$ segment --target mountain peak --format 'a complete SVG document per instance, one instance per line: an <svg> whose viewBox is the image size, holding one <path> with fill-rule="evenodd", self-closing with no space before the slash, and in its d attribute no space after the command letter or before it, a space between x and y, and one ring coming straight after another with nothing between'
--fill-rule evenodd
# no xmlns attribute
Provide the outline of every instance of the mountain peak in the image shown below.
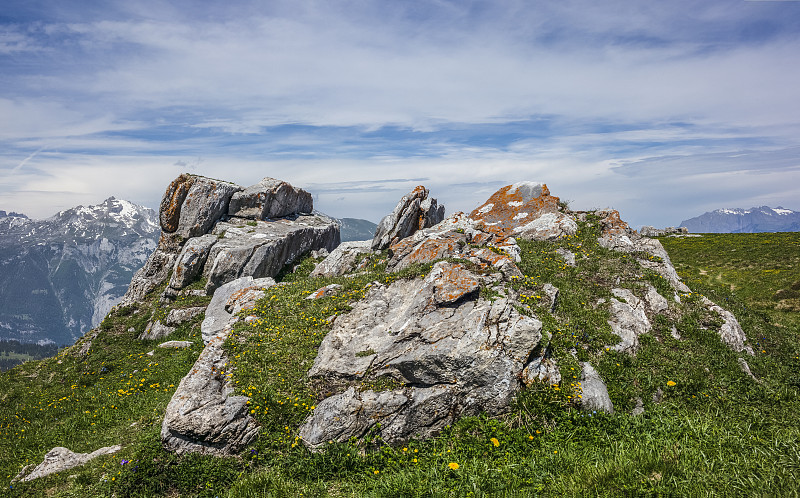
<svg viewBox="0 0 800 498"><path fill-rule="evenodd" d="M679 225L688 227L690 232L711 233L745 233L795 231L800 231L800 212L785 208L781 206L774 208L765 205L758 207L752 207L748 209L738 208L726 208L718 209L684 221Z"/></svg>

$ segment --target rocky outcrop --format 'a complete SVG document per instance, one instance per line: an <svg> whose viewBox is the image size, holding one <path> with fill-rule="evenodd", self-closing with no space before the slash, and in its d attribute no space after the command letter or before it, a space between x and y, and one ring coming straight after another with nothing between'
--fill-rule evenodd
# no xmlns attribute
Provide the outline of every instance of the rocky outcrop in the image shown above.
<svg viewBox="0 0 800 498"><path fill-rule="evenodd" d="M168 405L162 425L161 438L164 447L179 454L190 452L220 455L231 455L240 451L255 438L259 430L258 425L248 412L248 396L233 396L234 389L230 382L228 359L223 346L237 317L229 311L253 308L255 303L250 297L250 290L258 291L275 283L272 279L255 280L250 277L244 277L220 287L215 294L209 307L202 328L205 347L190 371L181 381Z"/></svg>
<svg viewBox="0 0 800 498"><path fill-rule="evenodd" d="M15 477L14 481L29 481L62 471L86 464L89 461L98 457L115 453L121 449L120 445L101 448L90 453L75 453L64 447L56 447L49 451L44 457L43 462L36 466L26 466L19 475Z"/></svg>
<svg viewBox="0 0 800 498"><path fill-rule="evenodd" d="M183 289L202 275L209 280L204 290L210 295L222 284L244 276L258 278L275 276L284 265L292 262L305 252L317 249L333 250L339 243L339 226L336 221L321 214L308 214L314 209L310 193L278 180L267 178L247 189L231 183L193 175L184 174L173 180L164 194L159 215L162 233L158 246L141 270L136 273L124 298L125 304L139 301L170 278L162 298L172 300Z"/></svg>
<svg viewBox="0 0 800 498"><path fill-rule="evenodd" d="M640 235L648 237L656 237L668 235L683 234L688 234L688 227L667 227L662 229L651 226L642 226L639 231Z"/></svg>
<svg viewBox="0 0 800 498"><path fill-rule="evenodd" d="M630 227L621 219L618 210L600 210L595 213L600 217L599 224L601 231L601 237L597 240L601 246L612 250L623 252L648 254L654 258L636 258L643 267L651 269L669 281L675 290L681 292L690 292L689 288L681 281L666 251L658 240L642 236Z"/></svg>
<svg viewBox="0 0 800 498"><path fill-rule="evenodd" d="M429 197L429 191L423 186L418 186L411 192L402 198L391 213L383 218L379 224L372 242L372 249L378 250L387 248L391 245L411 235L418 230L436 225L444 219L444 206L439 206L436 199Z"/></svg>
<svg viewBox="0 0 800 498"><path fill-rule="evenodd" d="M551 196L546 184L533 182L521 182L499 189L483 204L470 213L470 218L479 222L480 229L493 235L498 239L504 239L510 237L520 237L532 240L552 240L576 233L578 225L570 216L562 212L558 197Z"/></svg>
<svg viewBox="0 0 800 498"><path fill-rule="evenodd" d="M229 216L259 220L263 220L283 217L299 213L311 213L313 209L313 201L310 193L302 189L297 188L283 181L267 177L256 184L233 194L228 210Z"/></svg>
<svg viewBox="0 0 800 498"><path fill-rule="evenodd" d="M504 412L520 385L520 375L532 351L540 342L542 325L536 318L521 315L509 299L500 299L490 302L479 297L478 290L483 278L470 272L463 265L439 262L424 279L395 282L388 286L375 284L364 300L356 304L352 312L337 319L323 341L309 376L339 382L389 377L403 387L379 393L349 389L322 401L300 429L300 437L313 448L330 440L345 441L353 436L359 437L371 430L377 430L383 439L389 442L431 435L463 415Z"/></svg>
<svg viewBox="0 0 800 498"><path fill-rule="evenodd" d="M325 276L337 276L342 275L354 269L357 262L361 254L367 254L372 252L370 240L361 241L343 242L331 252L323 261L316 265L310 276L312 277Z"/></svg>
<svg viewBox="0 0 800 498"><path fill-rule="evenodd" d="M181 381L166 410L161 431L161 440L165 448L178 454L193 452L204 454L229 455L239 452L256 437L259 427L253 418L249 415L246 396L233 396L234 389L230 384L227 369L228 359L222 347L230 329L214 337L202 352L189 373Z"/></svg>
<svg viewBox="0 0 800 498"><path fill-rule="evenodd" d="M325 248L331 252L339 243L339 227L333 219L318 214L294 216L271 221L256 221L249 225L241 225L233 220L218 223L213 232L219 238L210 250L203 274L207 279L206 292L210 295L219 285L244 276L250 276L254 278L271 277L277 275L283 266L296 260L305 253L315 249Z"/></svg>
<svg viewBox="0 0 800 498"><path fill-rule="evenodd" d="M205 311L205 317L201 325L201 332L204 343L209 343L213 337L219 334L227 327L234 316L232 312L237 300L245 295L248 290L258 291L276 284L272 278L254 279L248 276L236 279L223 285L216 290L211 301Z"/></svg>
<svg viewBox="0 0 800 498"><path fill-rule="evenodd" d="M751 355L755 355L752 347L746 344L747 338L742 328L733 314L712 302L707 298L703 296L702 301L706 308L720 317L723 321L718 331L721 340L733 350L739 352L744 351Z"/></svg>
<svg viewBox="0 0 800 498"><path fill-rule="evenodd" d="M611 289L615 297L610 300L610 310L612 317L608 322L611 327L613 333L620 337L621 341L615 346L615 350L631 353L635 353L638 348L638 336L650 332L651 326L646 313L644 301L638 298L628 289Z"/></svg>

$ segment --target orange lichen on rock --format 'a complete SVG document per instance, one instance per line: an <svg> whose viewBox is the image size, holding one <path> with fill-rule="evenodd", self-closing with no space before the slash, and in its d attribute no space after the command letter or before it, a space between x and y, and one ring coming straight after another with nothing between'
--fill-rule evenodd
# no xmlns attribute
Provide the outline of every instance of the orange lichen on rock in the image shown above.
<svg viewBox="0 0 800 498"><path fill-rule="evenodd" d="M546 185L532 182L523 182L504 187L495 192L485 203L470 213L470 218L480 222L479 228L483 231L493 234L499 239L512 236L514 229L526 224L544 214L549 213L557 213L559 209L559 198L551 195Z"/></svg>
<svg viewBox="0 0 800 498"><path fill-rule="evenodd" d="M435 288L434 297L438 304L452 303L457 301L463 297L478 291L480 287L480 283L478 279L461 264L440 263L435 266L430 276Z"/></svg>
<svg viewBox="0 0 800 498"><path fill-rule="evenodd" d="M435 238L426 238L423 242L416 241L411 238L401 240L390 247L390 253L391 257L394 261L398 261L402 260L404 266L416 263L427 263L441 258L453 256L459 252L459 248L466 243L466 235L455 232L448 232L442 236Z"/></svg>
<svg viewBox="0 0 800 498"><path fill-rule="evenodd" d="M179 225L181 207L194 181L193 176L188 174L182 174L170 183L166 190L160 206L160 224L163 231L169 233L175 232Z"/></svg>
<svg viewBox="0 0 800 498"><path fill-rule="evenodd" d="M629 230L629 225L620 218L620 213L616 210L608 210L601 212L606 215L599 221L599 226L604 234L626 234Z"/></svg>

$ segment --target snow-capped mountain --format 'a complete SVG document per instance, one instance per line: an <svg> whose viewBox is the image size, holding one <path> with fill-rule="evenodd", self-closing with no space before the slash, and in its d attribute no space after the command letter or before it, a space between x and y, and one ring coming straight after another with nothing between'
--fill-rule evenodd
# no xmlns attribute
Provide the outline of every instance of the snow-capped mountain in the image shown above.
<svg viewBox="0 0 800 498"><path fill-rule="evenodd" d="M157 244L159 229L157 215L153 210L111 197L99 205L81 206L60 212L46 220L32 220L17 213L0 217L0 339L16 339L23 342L70 344L99 322L123 295L134 272L141 267Z"/></svg>
<svg viewBox="0 0 800 498"><path fill-rule="evenodd" d="M780 207L773 208L765 206L746 209L719 209L682 222L679 226L686 226L690 232L701 233L746 233L792 231L800 231L800 212Z"/></svg>

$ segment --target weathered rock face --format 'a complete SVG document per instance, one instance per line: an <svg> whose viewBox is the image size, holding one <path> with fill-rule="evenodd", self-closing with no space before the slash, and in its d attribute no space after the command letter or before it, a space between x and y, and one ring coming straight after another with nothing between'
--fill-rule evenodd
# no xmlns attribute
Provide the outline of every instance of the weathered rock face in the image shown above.
<svg viewBox="0 0 800 498"><path fill-rule="evenodd" d="M335 220L322 215L302 215L271 221L256 221L249 225L241 225L232 221L218 223L213 232L218 238L216 243L210 249L204 271L204 275L207 279L206 291L209 295L221 284L243 276L258 278L275 276L285 264L293 262L303 254L313 249L325 248L331 252L339 243L339 227Z"/></svg>
<svg viewBox="0 0 800 498"><path fill-rule="evenodd" d="M221 286L215 291L211 301L205 311L205 317L201 325L201 331L204 343L209 343L213 337L223 332L233 318L235 302L246 294L247 290L262 290L276 284L272 278L253 279L249 276L231 281ZM247 300L254 305L253 300ZM233 296L234 302L230 302Z"/></svg>
<svg viewBox="0 0 800 498"><path fill-rule="evenodd" d="M479 222L480 229L500 239L511 237L520 237L533 240L551 240L576 233L577 225L573 219L560 211L558 197L551 196L546 184L531 182L521 182L500 189L483 204L470 213L470 218Z"/></svg>
<svg viewBox="0 0 800 498"><path fill-rule="evenodd" d="M167 408L162 425L161 436L163 447L177 453L196 452L205 454L230 455L239 452L257 436L259 428L254 419L249 415L246 396L233 396L234 389L229 380L228 359L223 346L237 317L230 312L251 308L256 304L248 292L257 291L275 284L273 279L254 280L249 276L228 283L217 289L208 308L202 329L205 347L189 373L182 379Z"/></svg>
<svg viewBox="0 0 800 498"><path fill-rule="evenodd" d="M161 439L164 447L179 454L194 452L205 454L228 455L239 452L256 437L259 427L253 418L249 416L246 396L232 396L234 390L226 376L227 358L222 347L228 333L221 333L213 338L203 351L190 372L181 381L166 410L161 431Z"/></svg>
<svg viewBox="0 0 800 498"><path fill-rule="evenodd" d="M29 465L13 480L29 481L68 469L83 465L89 461L100 456L112 454L120 450L122 446L117 445L113 446L101 448L91 453L75 453L64 447L55 447L46 454L42 463L41 463L31 470Z"/></svg>
<svg viewBox="0 0 800 498"><path fill-rule="evenodd" d="M286 182L267 177L256 184L233 194L228 210L229 216L260 220L282 217L298 213L311 213L313 209L313 202L311 194L305 190L294 187Z"/></svg>
<svg viewBox="0 0 800 498"><path fill-rule="evenodd" d="M718 332L722 341L735 351L740 352L744 351L751 355L755 355L751 346L745 344L747 338L743 330L733 314L717 305L703 296L703 304L711 311L718 314L723 321L723 323Z"/></svg>
<svg viewBox="0 0 800 498"><path fill-rule="evenodd" d="M379 224L372 242L372 249L386 249L391 245L411 235L418 230L436 225L444 219L444 206L439 206L437 200L428 196L429 192L425 187L419 186L402 198L395 208L392 213L383 218Z"/></svg>
<svg viewBox="0 0 800 498"><path fill-rule="evenodd" d="M597 240L602 247L622 252L633 253L640 252L652 255L661 261L640 258L636 260L643 266L653 270L669 281L678 292L690 292L689 288L681 281L666 251L659 241L642 236L622 221L617 210L602 210L595 213L602 218L598 221L601 228L601 237Z"/></svg>
<svg viewBox="0 0 800 498"><path fill-rule="evenodd" d="M536 318L520 315L509 299L498 299L492 303L477 297L481 278L461 265L441 262L423 280L399 281L387 286L375 285L364 300L358 303L350 314L339 318L324 340L309 375L338 382L387 376L401 383L404 387L381 393L369 391L358 393L351 389L323 400L301 428L300 435L307 444L316 447L329 440L345 441L352 436L360 437L380 423L379 433L387 442L400 441L413 436L423 437L435 433L461 416L482 412L499 413L505 410L520 384L520 375L532 351L540 342L542 324Z"/></svg>
<svg viewBox="0 0 800 498"><path fill-rule="evenodd" d="M243 276L258 278L276 275L284 265L310 250L321 249L332 250L339 245L339 226L336 221L321 214L300 214L314 210L310 193L278 180L267 178L247 189L231 183L185 174L173 180L164 194L159 215L163 233L156 250L141 270L136 273L124 298L126 304L144 299L145 295L157 288L172 274L163 298L172 300L177 293L202 275L208 279L205 291L210 295L220 285Z"/></svg>
<svg viewBox="0 0 800 498"><path fill-rule="evenodd" d="M204 266L211 248L217 241L218 236L211 234L207 234L190 239L183 247L175 263L169 285L172 289L181 289L188 285L200 275Z"/></svg>
<svg viewBox="0 0 800 498"><path fill-rule="evenodd" d="M361 241L343 242L337 247L321 262L317 265L310 275L311 277L326 276L335 276L342 275L354 269L357 261L360 254L366 254L372 252L370 240Z"/></svg>
<svg viewBox="0 0 800 498"><path fill-rule="evenodd" d="M204 235L223 215L227 214L229 201L234 193L243 189L239 186L231 183L193 175L180 175L168 188L162 200L160 216L163 232L173 234L185 239Z"/></svg>

